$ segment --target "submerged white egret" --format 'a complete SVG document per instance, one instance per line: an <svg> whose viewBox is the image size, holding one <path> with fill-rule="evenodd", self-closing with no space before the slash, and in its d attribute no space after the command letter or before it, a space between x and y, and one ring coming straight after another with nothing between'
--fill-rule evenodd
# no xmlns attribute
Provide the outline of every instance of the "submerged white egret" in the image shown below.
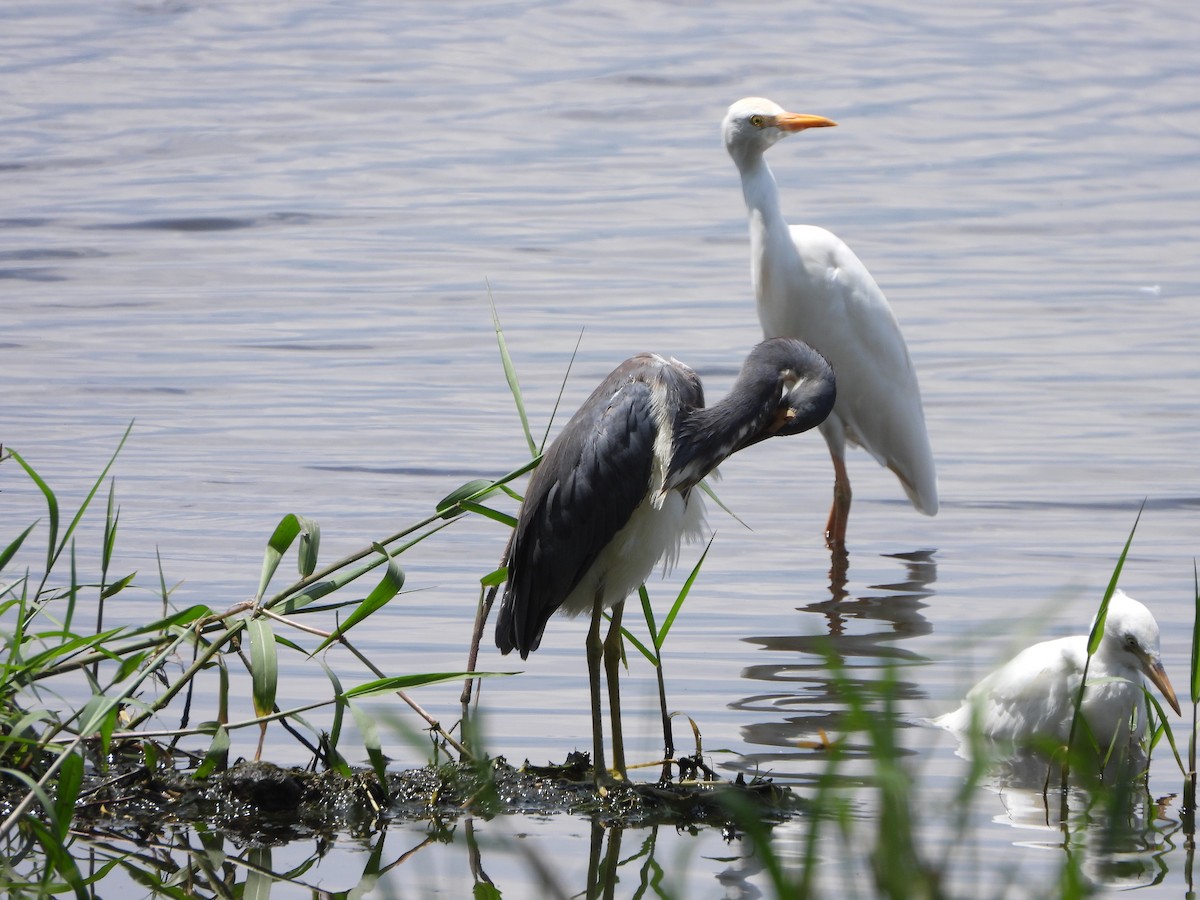
<svg viewBox="0 0 1200 900"><path fill-rule="evenodd" d="M1075 701L1087 656L1088 634L1040 642L1025 649L1013 659L981 680L968 694L959 708L934 720L936 724L959 733L966 733L974 723L981 733L995 740L1022 743L1037 737L1051 737L1065 743L1069 736ZM1159 627L1154 617L1144 605L1118 589L1110 600L1102 638L1088 669L1088 681L1081 710L1100 747L1109 747L1115 736L1127 730L1133 739L1139 739L1145 727L1145 717L1140 715L1130 731L1132 718L1143 698L1143 675L1157 687L1176 714L1180 714L1179 703L1161 660Z"/></svg>

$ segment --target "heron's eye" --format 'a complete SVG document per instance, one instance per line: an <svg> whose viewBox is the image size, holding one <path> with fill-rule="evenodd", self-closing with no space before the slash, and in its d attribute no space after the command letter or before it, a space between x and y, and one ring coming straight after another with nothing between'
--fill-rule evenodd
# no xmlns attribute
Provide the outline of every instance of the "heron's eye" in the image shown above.
<svg viewBox="0 0 1200 900"><path fill-rule="evenodd" d="M754 127L759 128L763 127L765 121L763 115L756 114L751 116L749 121Z"/></svg>

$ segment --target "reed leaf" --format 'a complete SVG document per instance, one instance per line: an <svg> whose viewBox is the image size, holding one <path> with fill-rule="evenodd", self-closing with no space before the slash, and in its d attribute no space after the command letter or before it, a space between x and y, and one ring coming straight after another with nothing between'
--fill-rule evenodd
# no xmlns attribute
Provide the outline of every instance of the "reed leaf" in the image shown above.
<svg viewBox="0 0 1200 900"><path fill-rule="evenodd" d="M346 704L352 715L363 740L364 746L373 769L381 785L386 788L387 782L386 760L382 752L380 738L374 717L358 705L347 700Z"/></svg>
<svg viewBox="0 0 1200 900"><path fill-rule="evenodd" d="M679 592L656 638L656 650L660 651L667 638L668 634L684 603L687 598L711 547L713 539L711 537L705 548Z"/></svg>
<svg viewBox="0 0 1200 900"><path fill-rule="evenodd" d="M131 584L138 573L135 571L104 588L100 595L103 600L111 597L123 590Z"/></svg>
<svg viewBox="0 0 1200 900"><path fill-rule="evenodd" d="M491 294L490 284L488 288L489 301L496 338L507 383L514 400L523 431L527 441L531 457L537 457L538 449L532 435L516 371L505 341L495 304Z"/></svg>
<svg viewBox="0 0 1200 900"><path fill-rule="evenodd" d="M342 696L345 699L362 699L368 697L392 693L396 691L470 678L477 678L518 674L514 672L448 672L395 676L378 679L358 685L344 692Z"/></svg>
<svg viewBox="0 0 1200 900"><path fill-rule="evenodd" d="M502 566L481 577L480 582L483 587L497 587L503 584L507 580L508 572L507 567Z"/></svg>
<svg viewBox="0 0 1200 900"><path fill-rule="evenodd" d="M40 520L35 520L35 522L29 526L22 532L0 552L0 571L2 571L18 550L28 536L34 529Z"/></svg>
<svg viewBox="0 0 1200 900"><path fill-rule="evenodd" d="M317 528L316 524L310 520L295 514L287 514L280 521L268 542L265 553L259 587L255 599L261 600L285 552L302 532L311 531Z"/></svg>
<svg viewBox="0 0 1200 900"><path fill-rule="evenodd" d="M517 524L517 518L511 515L474 502L469 500L462 500L459 505L463 510L475 513L483 517L500 523L509 528L515 528Z"/></svg>
<svg viewBox="0 0 1200 900"><path fill-rule="evenodd" d="M274 709L279 675L277 649L271 621L264 617L254 617L247 624L247 631L250 641L251 659L252 695L256 715L263 716L270 714Z"/></svg>
<svg viewBox="0 0 1200 900"><path fill-rule="evenodd" d="M78 798L84 771L84 760L80 754L72 752L68 754L60 767L55 788L53 828L60 842L65 842L68 837L76 802Z"/></svg>
<svg viewBox="0 0 1200 900"><path fill-rule="evenodd" d="M1200 571L1194 559L1193 564L1194 584L1193 629L1190 666L1190 694L1194 708L1200 700Z"/></svg>
<svg viewBox="0 0 1200 900"><path fill-rule="evenodd" d="M335 629L312 653L318 653L340 638L353 627L385 605L402 589L405 579L404 573L386 549L376 543L373 548L387 561L386 570L380 582L344 621L340 623Z"/></svg>
<svg viewBox="0 0 1200 900"><path fill-rule="evenodd" d="M47 576L53 567L56 556L56 549L60 515L57 497L49 486L33 468L24 459L17 451L10 448L9 452L12 458L19 464L41 492L47 503L49 535L47 542L46 565Z"/></svg>
<svg viewBox="0 0 1200 900"><path fill-rule="evenodd" d="M195 780L204 780L219 768L223 768L228 758L230 743L229 733L224 726L217 725L204 759L192 775Z"/></svg>
<svg viewBox="0 0 1200 900"><path fill-rule="evenodd" d="M1115 565L1096 616L1095 622L1089 635L1087 649L1089 660L1096 652L1103 636L1105 622L1109 603L1116 589L1120 575L1145 506L1145 501L1143 501L1122 551Z"/></svg>
<svg viewBox="0 0 1200 900"><path fill-rule="evenodd" d="M315 571L317 566L320 541L320 525L314 521L306 519L303 521L309 526L300 534L300 543L298 549L298 570L302 578L307 577Z"/></svg>
<svg viewBox="0 0 1200 900"><path fill-rule="evenodd" d="M241 900L269 900L275 880L271 873L273 868L271 847L252 847L249 852L246 880L242 887Z"/></svg>

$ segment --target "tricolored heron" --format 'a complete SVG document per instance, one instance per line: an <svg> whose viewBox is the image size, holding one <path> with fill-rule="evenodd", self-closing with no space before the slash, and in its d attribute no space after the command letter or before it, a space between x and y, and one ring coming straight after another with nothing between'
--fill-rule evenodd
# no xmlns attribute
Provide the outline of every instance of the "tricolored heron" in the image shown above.
<svg viewBox="0 0 1200 900"><path fill-rule="evenodd" d="M833 126L837 123L820 116L791 113L763 98L746 98L731 105L722 124L725 145L739 170L749 216L752 278L764 337L791 336L809 343L828 359L838 378L838 394L834 410L820 427L831 455L835 473L834 496L825 536L830 548L844 548L851 489L844 458L846 443L859 445L896 474L915 508L931 516L938 511L938 487L916 373L898 324L887 299L861 261L843 241L825 229L810 225L788 226L782 214L776 182L763 153L783 137L808 128Z"/></svg>
<svg viewBox="0 0 1200 900"><path fill-rule="evenodd" d="M1068 740L1075 701L1087 656L1088 635L1076 635L1034 644L979 682L968 694L959 708L936 719L936 724L958 733L967 733L973 724L982 734L999 741L1026 742L1035 737L1052 737L1064 743ZM1181 709L1161 660L1159 626L1146 606L1118 590L1110 600L1099 646L1090 663L1081 711L1100 748L1107 748L1119 732L1139 740L1145 727L1145 717L1140 715L1132 732L1128 732L1132 714L1143 699L1143 675L1157 687L1177 715Z"/></svg>
<svg viewBox="0 0 1200 900"><path fill-rule="evenodd" d="M620 621L625 597L643 582L660 559L674 562L682 539L699 538L704 522L702 498L693 488L729 455L768 437L801 433L821 423L835 404L835 378L825 358L801 341L776 338L758 344L748 356L729 394L719 403L705 408L701 383L694 371L679 361L646 352L626 360L602 381L549 447L530 480L506 556L507 578L496 630L496 644L504 655L516 649L523 659L538 648L548 620L556 611L572 616L589 612L591 621L586 643L593 725L593 764L597 783L606 779L600 692L600 665L603 658L608 686L615 772L621 779L626 777L619 704ZM601 642L600 626L603 610L613 608L608 636Z"/></svg>

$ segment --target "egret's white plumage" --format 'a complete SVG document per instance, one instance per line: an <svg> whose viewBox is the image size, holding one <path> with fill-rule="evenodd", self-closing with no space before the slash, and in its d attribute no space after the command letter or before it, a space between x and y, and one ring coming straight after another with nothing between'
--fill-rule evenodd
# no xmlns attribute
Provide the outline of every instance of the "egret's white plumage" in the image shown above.
<svg viewBox="0 0 1200 900"><path fill-rule="evenodd" d="M786 336L800 338L815 347L830 361L838 381L838 398L833 412L821 427L835 467L834 499L825 535L830 546L843 547L851 494L844 458L846 443L859 445L897 475L915 509L934 516L939 506L936 474L916 374L898 324L887 299L861 261L843 241L825 229L807 225L788 226L782 214L777 184L763 156L766 150L789 133L837 124L824 117L789 113L768 99L746 98L730 106L722 126L725 145L740 173L749 219L753 284L761 326L766 337Z"/></svg>
<svg viewBox="0 0 1200 900"><path fill-rule="evenodd" d="M1052 737L1063 743L1068 739L1075 700L1087 658L1088 635L1077 635L1034 644L979 682L968 694L959 708L934 720L938 725L960 733L968 732L973 721L981 733L998 741L1027 742L1034 737ZM1081 710L1100 747L1110 746L1114 736L1127 730L1132 738L1139 739L1146 724L1140 713L1130 731L1130 723L1143 698L1143 674L1157 687L1178 715L1181 708L1161 662L1159 626L1146 606L1118 590L1110 600L1102 638L1088 669L1088 681Z"/></svg>

